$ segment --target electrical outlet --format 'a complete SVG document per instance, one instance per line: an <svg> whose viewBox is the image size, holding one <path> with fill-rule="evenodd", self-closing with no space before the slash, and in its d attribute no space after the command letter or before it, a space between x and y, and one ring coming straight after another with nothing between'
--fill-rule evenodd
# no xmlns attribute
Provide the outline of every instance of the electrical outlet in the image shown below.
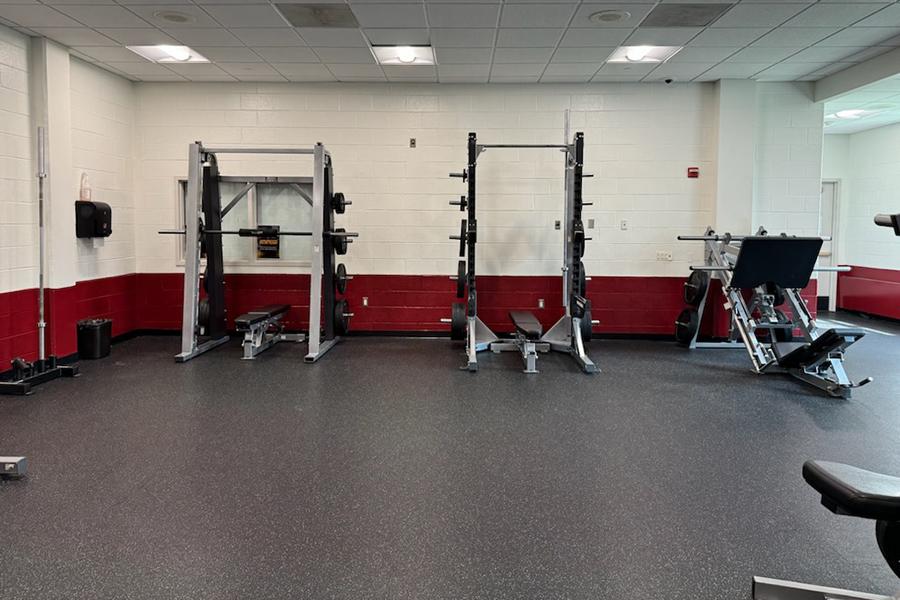
<svg viewBox="0 0 900 600"><path fill-rule="evenodd" d="M620 222L620 229L624 231L627 230L628 230L628 221L624 219L623 218Z"/></svg>
<svg viewBox="0 0 900 600"><path fill-rule="evenodd" d="M657 251L656 258L657 261L673 261L673 253L670 251Z"/></svg>
<svg viewBox="0 0 900 600"><path fill-rule="evenodd" d="M362 303L363 307L368 307L368 297L366 296L365 295L362 299Z"/></svg>
<svg viewBox="0 0 900 600"><path fill-rule="evenodd" d="M555 222L555 228L556 230L560 230L561 228L561 221L557 220Z"/></svg>
<svg viewBox="0 0 900 600"><path fill-rule="evenodd" d="M545 302L543 298L539 299L538 300L538 308L540 309L544 309L545 307Z"/></svg>
<svg viewBox="0 0 900 600"><path fill-rule="evenodd" d="M594 229L595 225L595 219L591 218L592 219L588 219L588 229Z"/></svg>
<svg viewBox="0 0 900 600"><path fill-rule="evenodd" d="M409 141L409 147L412 148L416 148L416 138L410 138Z"/></svg>

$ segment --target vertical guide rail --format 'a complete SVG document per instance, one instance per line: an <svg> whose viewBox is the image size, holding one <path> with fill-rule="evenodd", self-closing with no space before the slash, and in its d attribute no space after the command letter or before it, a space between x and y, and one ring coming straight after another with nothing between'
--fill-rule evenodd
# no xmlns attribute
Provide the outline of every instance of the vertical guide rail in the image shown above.
<svg viewBox="0 0 900 600"><path fill-rule="evenodd" d="M569 296L571 287L570 285L572 265L571 257L573 252L573 244L572 233L568 225L571 221L574 205L572 193L573 188L572 173L570 168L571 158L570 151L565 151L564 156L564 190L565 200L563 222L566 226L564 230L563 241L562 290L562 300L566 316L570 316L570 303ZM564 115L564 144L569 144L570 134L570 110L566 109Z"/></svg>
<svg viewBox="0 0 900 600"><path fill-rule="evenodd" d="M183 362L193 357L197 346L197 335L196 326L198 315L199 296L200 242L200 234L198 226L201 200L201 145L197 141L189 145L188 182L184 205L185 249L185 263L183 297L182 342L180 354L176 356L176 361Z"/></svg>
<svg viewBox="0 0 900 600"><path fill-rule="evenodd" d="M324 226L325 225L323 216L325 187L325 156L324 147L319 143L313 149L314 163L313 197L312 208L313 219L312 250L312 257L310 275L309 342L308 353L305 358L306 362L313 362L319 357L322 337L321 326L321 301L323 266L323 256L325 251Z"/></svg>
<svg viewBox="0 0 900 600"><path fill-rule="evenodd" d="M39 235L39 266L38 277L39 281L38 308L39 359L42 363L46 358L45 335L46 324L45 317L45 233L44 210L44 181L47 176L46 165L46 152L45 131L44 127L38 127L37 131L38 187L38 213Z"/></svg>

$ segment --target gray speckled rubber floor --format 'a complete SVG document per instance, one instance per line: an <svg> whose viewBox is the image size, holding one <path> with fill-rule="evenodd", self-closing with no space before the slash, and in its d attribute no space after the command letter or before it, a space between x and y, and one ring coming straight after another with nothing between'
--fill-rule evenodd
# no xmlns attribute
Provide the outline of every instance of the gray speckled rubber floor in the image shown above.
<svg viewBox="0 0 900 600"><path fill-rule="evenodd" d="M691 353L659 341L594 341L590 351L604 372L583 376L564 355L541 356L538 376L524 376L517 354L483 355L479 374L458 371L462 351L444 339L350 338L315 366L302 363L304 345L281 344L253 362L241 361L237 342L186 364L175 364L176 337L144 337L116 345L111 359L82 363L83 377L49 383L28 398L0 398L0 453L25 453L30 459L30 477L0 485L0 598L381 599L748 599L752 574L889 592L900 586L878 554L872 523L829 514L802 480L799 467L807 457L838 460L900 474L900 338L870 334L849 351L848 369L853 376L877 378L850 401L830 399L786 376L754 376L742 352L708 350ZM874 323L897 334L900 328Z"/></svg>

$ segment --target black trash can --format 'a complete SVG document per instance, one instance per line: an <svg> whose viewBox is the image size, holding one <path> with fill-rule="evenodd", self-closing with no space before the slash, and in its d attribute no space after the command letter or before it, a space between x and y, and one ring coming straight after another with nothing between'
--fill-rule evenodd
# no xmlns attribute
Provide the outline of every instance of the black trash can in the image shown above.
<svg viewBox="0 0 900 600"><path fill-rule="evenodd" d="M97 359L105 357L110 354L112 323L112 319L88 319L77 322L77 332L78 354L80 359Z"/></svg>

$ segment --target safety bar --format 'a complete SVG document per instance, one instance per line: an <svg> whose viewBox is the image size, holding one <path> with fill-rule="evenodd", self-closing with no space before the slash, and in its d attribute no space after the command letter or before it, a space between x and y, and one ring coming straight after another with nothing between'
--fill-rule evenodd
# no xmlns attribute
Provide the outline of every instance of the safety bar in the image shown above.
<svg viewBox="0 0 900 600"><path fill-rule="evenodd" d="M564 144L478 144L477 148L481 149L496 148L519 148L524 149L533 148L535 149L546 148L567 149L571 146Z"/></svg>
<svg viewBox="0 0 900 600"><path fill-rule="evenodd" d="M697 236L685 235L677 236L676 240L683 241L741 241L750 237L768 237L773 239L777 239L783 237L778 235L762 236L754 236L738 235L734 236L722 235L701 235ZM819 238L823 241L832 241L832 237L828 236L823 236ZM791 236L787 236L789 240Z"/></svg>
<svg viewBox="0 0 900 600"><path fill-rule="evenodd" d="M692 271L708 271L712 272L729 271L733 271L734 267L716 266L710 266L704 265L702 266L691 266L688 268ZM852 268L848 266L823 266L819 267L812 268L812 272L848 272L852 270Z"/></svg>
<svg viewBox="0 0 900 600"><path fill-rule="evenodd" d="M312 155L314 152L314 148L275 148L253 147L242 148L238 147L202 147L201 151L205 153L218 154L224 154L228 153L237 154L271 154L302 155ZM326 156L330 154L326 150Z"/></svg>

